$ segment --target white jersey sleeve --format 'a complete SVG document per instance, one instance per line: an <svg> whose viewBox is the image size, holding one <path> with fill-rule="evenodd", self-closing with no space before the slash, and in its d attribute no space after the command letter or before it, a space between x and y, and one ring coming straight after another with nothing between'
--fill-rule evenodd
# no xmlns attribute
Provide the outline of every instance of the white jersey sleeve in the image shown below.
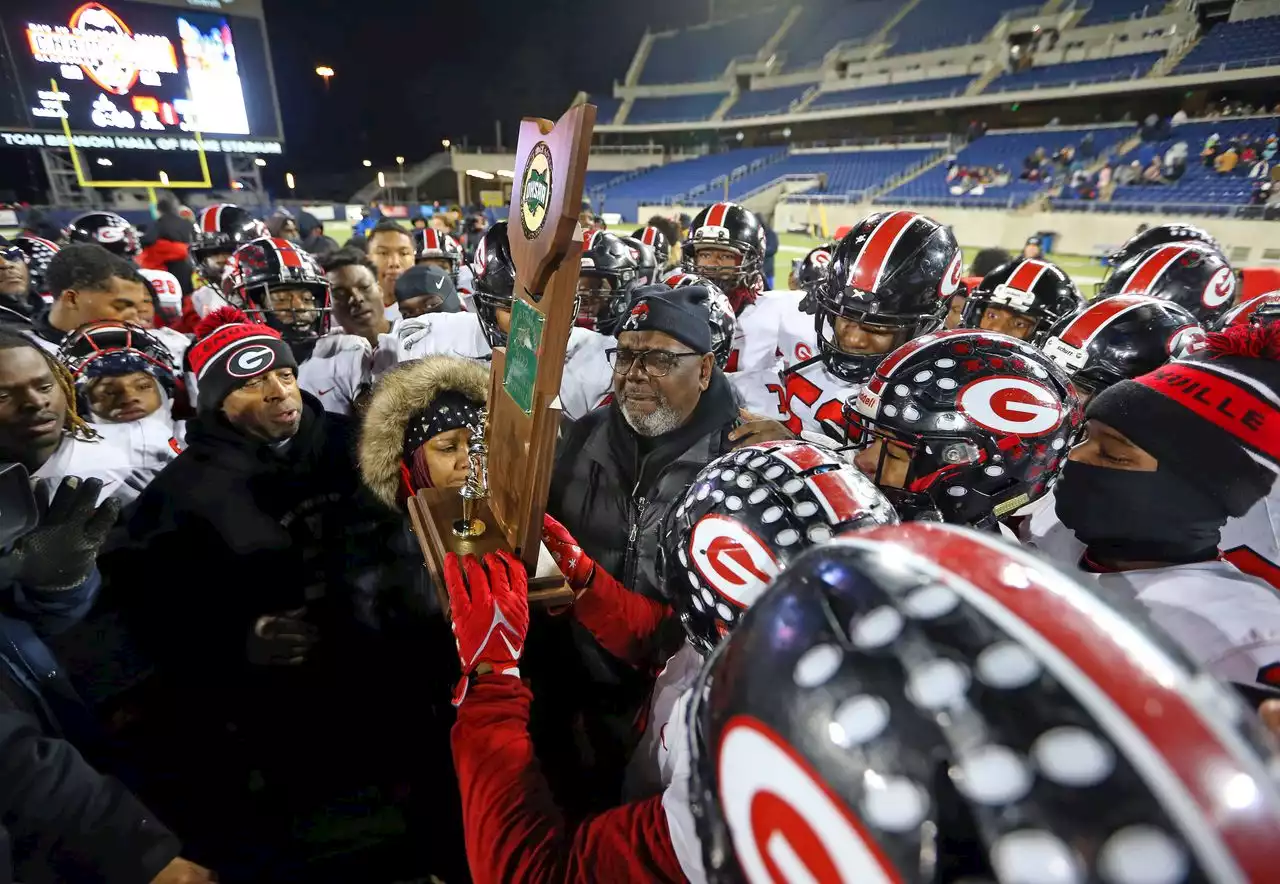
<svg viewBox="0 0 1280 884"><path fill-rule="evenodd" d="M740 407L755 415L781 422L787 421L787 415L783 408L783 392L784 388L781 376L781 361L777 359L773 365L748 371L733 372L725 375L734 392Z"/></svg>
<svg viewBox="0 0 1280 884"><path fill-rule="evenodd" d="M298 368L299 386L319 399L326 411L346 415L353 413L356 398L363 387L371 382L373 359L373 349L365 339L354 335L331 333L318 340L311 356Z"/></svg>
<svg viewBox="0 0 1280 884"><path fill-rule="evenodd" d="M221 307L230 306L228 302L218 290L211 286L205 285L195 290L191 296L191 304L196 313L203 318Z"/></svg>
<svg viewBox="0 0 1280 884"><path fill-rule="evenodd" d="M1228 520L1223 529L1220 547L1225 558L1245 573L1261 578L1280 592L1280 481L1269 495L1257 504L1241 518Z"/></svg>
<svg viewBox="0 0 1280 884"><path fill-rule="evenodd" d="M431 355L452 355L475 359L488 359L491 355L491 349L476 314L460 313L434 313L411 319L404 319L396 323L394 330L394 346L397 362L403 362Z"/></svg>
<svg viewBox="0 0 1280 884"><path fill-rule="evenodd" d="M703 658L687 640L677 652L670 657L655 681L651 694L647 728L629 760L624 776L624 798L628 801L641 800L659 792L670 785L681 756L688 748L680 743L685 710L683 699L695 682L703 664Z"/></svg>
<svg viewBox="0 0 1280 884"><path fill-rule="evenodd" d="M779 345L782 328L794 322L791 314L799 314L799 293L788 291L767 291L760 294L755 302L744 308L737 318L733 349L725 368L726 373L766 369L773 365L781 354Z"/></svg>
<svg viewBox="0 0 1280 884"><path fill-rule="evenodd" d="M181 366L186 352L191 342L191 337L175 329L164 327L158 327L147 330L162 343L172 356L177 366Z"/></svg>
<svg viewBox="0 0 1280 884"><path fill-rule="evenodd" d="M99 499L115 498L126 504L132 502L163 467L180 453L169 420L153 417L126 424L94 424L101 438L91 441L66 436L47 462L32 475L33 479L47 483L51 494L66 476L75 476L81 479L98 478L104 483Z"/></svg>
<svg viewBox="0 0 1280 884"><path fill-rule="evenodd" d="M613 375L605 354L606 350L616 346L616 339L585 328L575 327L570 330L560 391L560 399L565 416L573 420L578 420L597 407L607 402L612 390Z"/></svg>
<svg viewBox="0 0 1280 884"><path fill-rule="evenodd" d="M686 690L677 698L667 721L664 740L671 749L670 767L667 784L662 795L662 802L674 851L682 871L691 884L703 884L707 881L702 856L702 849L691 807L690 790L691 760L690 737L688 719L692 698L692 690Z"/></svg>
<svg viewBox="0 0 1280 884"><path fill-rule="evenodd" d="M460 303L466 312L475 313L474 296L474 274L469 265L465 263L459 268L456 288Z"/></svg>

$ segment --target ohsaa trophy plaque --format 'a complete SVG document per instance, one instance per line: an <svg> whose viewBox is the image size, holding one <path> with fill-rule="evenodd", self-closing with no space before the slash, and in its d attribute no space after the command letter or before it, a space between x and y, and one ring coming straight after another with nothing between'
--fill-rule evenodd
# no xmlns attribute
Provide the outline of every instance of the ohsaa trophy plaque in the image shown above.
<svg viewBox="0 0 1280 884"><path fill-rule="evenodd" d="M450 489L422 489L409 504L410 516L427 565L446 612L449 606L443 578L443 561L448 552L480 555L500 549L508 549L528 568L530 603L550 606L569 603L573 594L540 540L561 414L557 400L572 321L582 247L578 220L596 108L579 104L555 122L531 117L521 120L515 168L517 172L509 215L509 240L517 275L507 347L494 349L487 411L482 433L473 433L469 478L462 494Z"/></svg>

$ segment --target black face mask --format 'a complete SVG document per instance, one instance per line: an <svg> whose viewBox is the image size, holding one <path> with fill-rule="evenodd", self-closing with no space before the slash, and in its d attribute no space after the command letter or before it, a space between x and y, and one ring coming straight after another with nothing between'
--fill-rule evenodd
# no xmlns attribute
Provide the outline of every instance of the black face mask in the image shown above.
<svg viewBox="0 0 1280 884"><path fill-rule="evenodd" d="M1087 546L1092 557L1108 560L1186 563L1216 558L1221 529L1229 517L1223 506L1189 483L1164 468L1148 472L1111 469L1068 460L1055 491L1055 510L1059 519Z"/></svg>

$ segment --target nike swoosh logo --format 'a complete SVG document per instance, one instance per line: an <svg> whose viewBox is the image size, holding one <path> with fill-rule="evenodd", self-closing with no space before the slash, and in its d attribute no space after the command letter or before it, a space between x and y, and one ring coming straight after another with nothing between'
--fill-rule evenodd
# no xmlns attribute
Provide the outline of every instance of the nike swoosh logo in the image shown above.
<svg viewBox="0 0 1280 884"><path fill-rule="evenodd" d="M326 389L320 390L318 392L318 396L323 396L333 391L337 387L331 387Z"/></svg>
<svg viewBox="0 0 1280 884"><path fill-rule="evenodd" d="M436 287L438 290L442 288L443 281L443 277L442 277L437 280L435 288Z"/></svg>

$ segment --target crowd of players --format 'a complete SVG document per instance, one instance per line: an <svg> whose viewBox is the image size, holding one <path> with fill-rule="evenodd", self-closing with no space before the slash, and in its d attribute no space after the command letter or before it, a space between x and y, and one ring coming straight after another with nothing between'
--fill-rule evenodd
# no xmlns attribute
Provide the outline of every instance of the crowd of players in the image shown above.
<svg viewBox="0 0 1280 884"><path fill-rule="evenodd" d="M543 539L577 596L568 611L529 611L525 571L506 554L447 561L444 587L431 587L404 506L417 490L464 485L471 437L483 425L490 353L508 342L516 278L505 221L476 236L469 255L449 231L380 221L362 242L315 256L233 204L204 209L189 242L193 279L135 266L140 238L122 217L96 212L73 221L63 243L28 235L0 244L0 452L45 498L6 539L14 603L58 607L63 639L37 626L0 669L15 724L0 729L8 773L29 783L4 812L19 880L191 881L222 880L382 880L366 866L326 866L300 846L299 818L360 787L403 812L415 856L396 865L452 881L976 881L1134 884L1263 881L1275 873L1280 797L1267 705L1280 682L1280 291L1240 298L1238 277L1215 239L1189 224L1148 228L1115 252L1091 299L1033 245L1020 257L985 249L968 269L951 229L911 210L877 212L796 262L789 290L765 290L765 227L745 206L717 202L677 233L667 222L622 235L587 229L560 396L564 417ZM32 755L59 757L57 776Z"/></svg>

